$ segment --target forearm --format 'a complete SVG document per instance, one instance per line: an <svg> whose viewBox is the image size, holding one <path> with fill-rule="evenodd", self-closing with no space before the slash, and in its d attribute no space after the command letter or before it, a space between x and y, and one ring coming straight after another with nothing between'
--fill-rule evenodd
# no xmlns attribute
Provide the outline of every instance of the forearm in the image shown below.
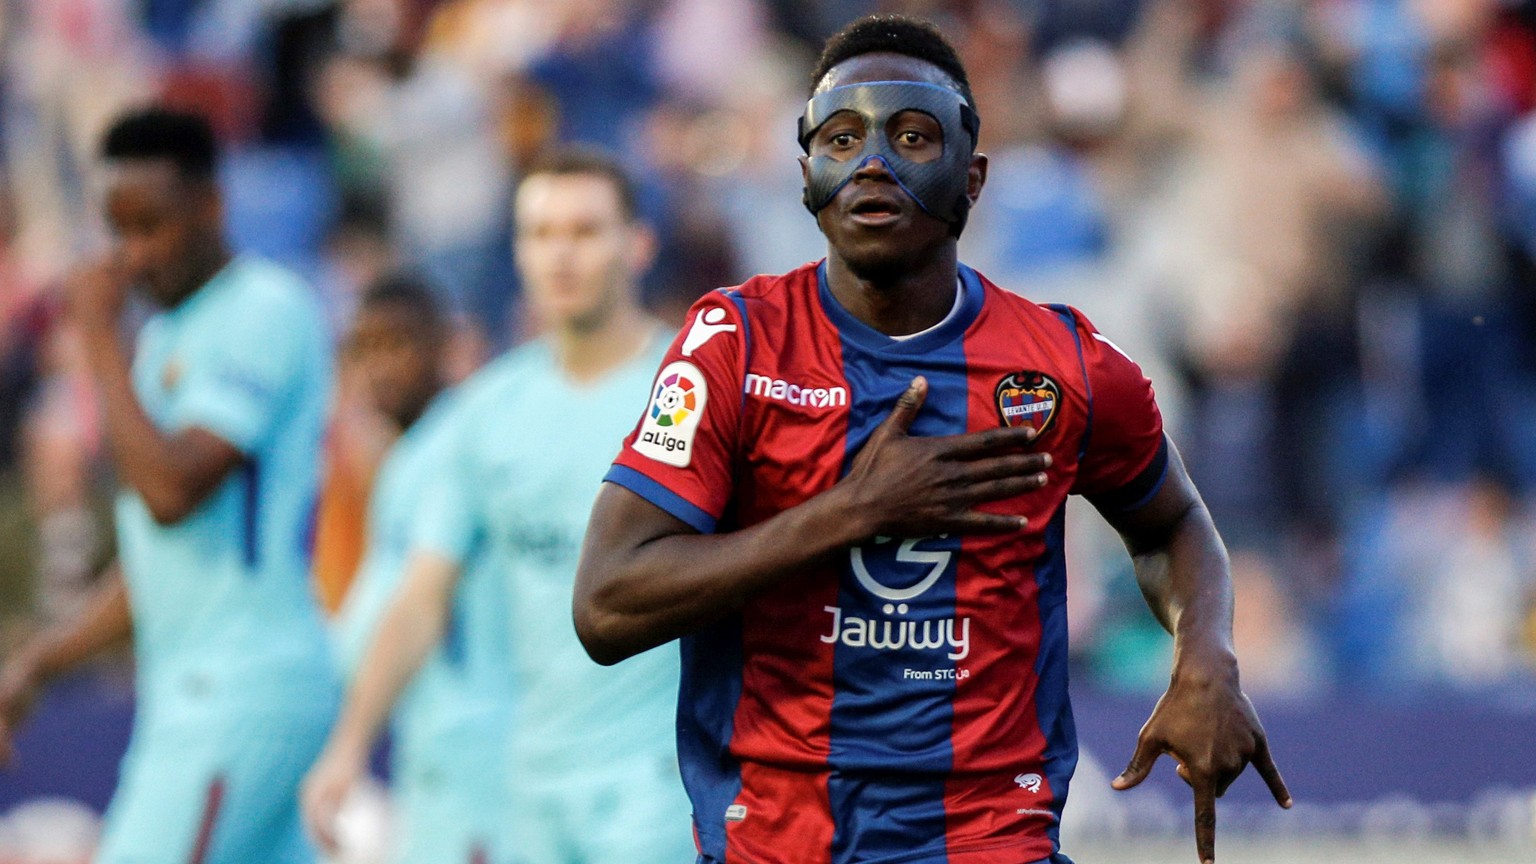
<svg viewBox="0 0 1536 864"><path fill-rule="evenodd" d="M1151 610L1175 639L1174 674L1190 669L1189 661L1233 663L1232 626L1233 598L1228 559L1225 548L1203 503L1196 500L1178 520L1161 546L1133 556L1138 582Z"/></svg>
<svg viewBox="0 0 1536 864"><path fill-rule="evenodd" d="M199 427L188 428L172 436L155 427L133 390L128 354L115 327L94 325L83 328L88 364L96 384L104 417L107 439L120 479L140 495L153 518L162 525L176 524L190 515L244 457L240 451L217 435Z"/></svg>
<svg viewBox="0 0 1536 864"><path fill-rule="evenodd" d="M620 555L599 553L590 534L578 574L575 606L576 628L590 654L600 663L613 663L699 629L740 608L749 597L864 539L868 529L847 504L843 492L835 488L747 529L711 535L676 533L646 541ZM593 522L601 521L604 499L614 493L606 488Z"/></svg>
<svg viewBox="0 0 1536 864"><path fill-rule="evenodd" d="M188 510L184 473L169 439L152 423L134 394L127 349L116 329L93 327L86 330L84 341L88 361L102 410L107 441L120 479L140 495L153 512L162 513Z"/></svg>
<svg viewBox="0 0 1536 864"><path fill-rule="evenodd" d="M381 620L347 695L346 702L332 736L332 746L361 759L365 758L399 697L444 634L449 611L449 598L434 585L409 575Z"/></svg>
<svg viewBox="0 0 1536 864"><path fill-rule="evenodd" d="M24 648L39 685L69 672L106 650L119 646L132 636L131 610L126 585L119 569L115 565L103 576L103 583L92 597L83 614L71 621L45 631L28 648Z"/></svg>

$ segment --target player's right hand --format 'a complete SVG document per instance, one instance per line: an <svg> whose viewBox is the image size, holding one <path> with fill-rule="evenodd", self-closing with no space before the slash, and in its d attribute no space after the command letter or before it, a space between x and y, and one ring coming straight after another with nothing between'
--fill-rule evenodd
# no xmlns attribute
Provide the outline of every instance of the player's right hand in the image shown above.
<svg viewBox="0 0 1536 864"><path fill-rule="evenodd" d="M29 714L41 689L40 678L35 664L29 656L24 653L16 656L0 668L0 768L7 767L13 754L13 742L16 732Z"/></svg>
<svg viewBox="0 0 1536 864"><path fill-rule="evenodd" d="M349 794L364 770L364 760L329 745L306 776L301 787L301 804L305 823L311 835L327 856L338 855L339 843L337 829L338 817Z"/></svg>
<svg viewBox="0 0 1536 864"><path fill-rule="evenodd" d="M1005 427L967 434L937 437L913 437L907 434L927 395L927 380L917 376L901 397L890 415L879 425L856 457L843 483L852 497L851 512L870 536L922 537L945 533L1007 533L1022 530L1027 524L1025 517L977 511L977 505L1012 498L1046 485L1050 454L1027 451L1037 434L1030 427Z"/></svg>

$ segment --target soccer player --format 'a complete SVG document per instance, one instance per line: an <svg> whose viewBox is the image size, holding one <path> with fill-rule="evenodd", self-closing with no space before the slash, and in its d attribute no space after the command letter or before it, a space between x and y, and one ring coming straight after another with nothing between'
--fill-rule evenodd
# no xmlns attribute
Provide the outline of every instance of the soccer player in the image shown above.
<svg viewBox="0 0 1536 864"><path fill-rule="evenodd" d="M321 311L300 279L264 260L231 253L224 241L214 137L204 119L154 108L122 117L107 132L101 150L110 171L106 210L117 243L107 259L74 277L68 287L69 314L79 328L100 399L113 460L123 486L115 514L122 576L109 575L86 616L48 632L18 654L0 694L0 738L6 738L32 695L51 677L131 633L137 662L135 726L97 859L100 864L157 861L237 864L311 861L314 853L302 831L297 786L334 717L339 696L321 616L311 593L306 552L332 362ZM132 358L119 333L128 288L139 287L158 310L141 331Z"/></svg>
<svg viewBox="0 0 1536 864"><path fill-rule="evenodd" d="M477 554L505 580L516 706L506 769L511 840L516 857L530 864L658 864L693 859L685 798L679 785L674 724L679 665L675 654L657 651L621 668L603 668L589 660L576 636L569 608L581 538L597 488L667 345L667 334L639 308L636 284L652 259L654 240L637 216L631 183L613 161L581 150L551 155L526 173L515 200L516 254L530 308L546 335L496 360L462 386L451 415L447 458L413 516L412 557L404 584L365 659L325 754L306 782L305 814L324 840L346 789L361 774L369 744L399 692L436 639L463 566Z"/></svg>
<svg viewBox="0 0 1536 864"><path fill-rule="evenodd" d="M426 659L394 711L392 763L397 845L392 860L409 864L506 861L505 745L512 711L506 628L507 610L500 577L479 556L466 561L444 623L448 634ZM370 289L362 299L349 342L351 361L357 364L372 404L402 432L381 465L370 496L366 554L338 616L337 637L344 670L353 675L403 579L419 502L446 463L453 438L453 392L444 392L443 350L448 328L429 290L407 277L389 277ZM409 603L392 607L399 627L410 627L418 615Z"/></svg>
<svg viewBox="0 0 1536 864"><path fill-rule="evenodd" d="M826 260L701 298L653 384L652 401L608 476L594 508L574 595L578 631L593 657L609 664L682 636L679 745L703 862L1062 862L1057 828L1077 752L1068 698L1063 516L1068 493L1084 494L1123 535L1151 609L1175 636L1174 674L1116 788L1135 786L1166 751L1195 790L1197 850L1203 862L1214 859L1214 800L1251 760L1284 806L1290 802L1252 706L1240 689L1230 633L1231 591L1224 548L1161 423L1151 387L1138 368L1073 308L1034 305L957 262L957 239L986 179L987 159L975 151L979 125L963 66L932 25L901 18L864 18L828 41L800 127L806 203L829 242Z"/></svg>

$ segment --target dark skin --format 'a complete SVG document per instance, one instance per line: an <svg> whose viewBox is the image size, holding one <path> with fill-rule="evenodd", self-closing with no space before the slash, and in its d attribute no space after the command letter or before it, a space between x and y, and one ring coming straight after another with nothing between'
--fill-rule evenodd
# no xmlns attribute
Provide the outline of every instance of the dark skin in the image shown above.
<svg viewBox="0 0 1536 864"><path fill-rule="evenodd" d="M185 301L229 262L231 256L222 238L222 207L212 178L187 177L166 160L141 160L113 166L106 213L117 242L110 255L71 274L65 289L69 317L81 335L89 370L97 389L110 448L119 479L140 494L155 522L169 526L188 518L245 458L238 448L209 430L196 427L168 433L155 427L132 390L130 351L119 330L128 288L138 285L155 304L168 309ZM0 763L9 757L11 738L43 686L96 655L129 639L133 633L129 595L120 570L113 566L82 616L47 630L15 653L0 672Z"/></svg>
<svg viewBox="0 0 1536 864"><path fill-rule="evenodd" d="M444 342L441 328L434 322L425 320L407 305L385 301L367 305L359 311L347 342L347 358L362 373L372 405L402 430L409 429L443 387L444 378L439 367Z"/></svg>
<svg viewBox="0 0 1536 864"><path fill-rule="evenodd" d="M621 486L605 483L594 507L576 580L575 613L578 634L594 659L608 664L696 630L738 609L755 593L875 536L921 536L1020 530L1022 519L974 512L978 504L1012 497L1043 485L1044 456L1019 451L1027 441L1019 427L945 438L913 438L906 434L927 390L919 377L858 455L848 476L829 490L752 528L707 537ZM1105 513L1131 552L1140 586L1152 611L1176 639L1171 683L1142 730L1131 763L1112 785L1121 790L1140 784L1163 753L1171 755L1194 792L1197 852L1202 862L1214 862L1215 801L1251 761L1283 808L1292 804L1252 704L1241 690L1231 633L1232 591L1226 552L1208 512L1170 441L1169 475L1151 501L1129 514ZM827 274L830 289L849 313L891 336L917 332L940 321L953 305L957 271L956 241L947 224L922 211L878 164L861 168L817 217L829 244ZM899 54L868 54L837 64L820 83L818 91L844 84L883 80L913 80L954 86L937 66ZM837 114L811 140L812 153L857 152L862 123L838 123ZM940 129L912 121L905 113L892 118L892 143L920 155ZM986 156L975 154L969 170L968 195L974 204L986 179Z"/></svg>
<svg viewBox="0 0 1536 864"><path fill-rule="evenodd" d="M169 433L156 428L132 391L130 351L119 329L128 289L137 284L160 307L171 308L186 300L229 262L231 256L222 238L222 211L219 195L210 178L187 178L169 161L147 160L116 165L107 201L107 216L118 242L110 256L73 274L66 286L69 315L81 334L89 369L101 399L108 441L120 479L139 494L157 523L170 526L187 518L245 458L237 448L209 430L195 427Z"/></svg>

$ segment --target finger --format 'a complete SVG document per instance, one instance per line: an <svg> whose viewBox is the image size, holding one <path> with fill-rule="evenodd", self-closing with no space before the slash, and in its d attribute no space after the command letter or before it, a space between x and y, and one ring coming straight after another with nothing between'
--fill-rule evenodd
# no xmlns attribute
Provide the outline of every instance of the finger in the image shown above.
<svg viewBox="0 0 1536 864"><path fill-rule="evenodd" d="M1033 428L1025 426L999 428L959 435L943 436L937 439L941 443L944 455L957 459L973 459L1001 452L1012 451L1027 447L1032 444L1037 435Z"/></svg>
<svg viewBox="0 0 1536 864"><path fill-rule="evenodd" d="M907 433L925 401L927 391L927 380L922 376L916 376L898 399L894 408L877 433L884 431L887 435Z"/></svg>
<svg viewBox="0 0 1536 864"><path fill-rule="evenodd" d="M1014 453L1009 455L988 457L967 462L960 466L959 476L967 483L1043 472L1053 463L1049 453Z"/></svg>
<svg viewBox="0 0 1536 864"><path fill-rule="evenodd" d="M1016 533L1025 529L1029 523L1027 518L1020 516L984 513L977 511L968 511L952 517L942 523L942 532L972 535L996 535Z"/></svg>
<svg viewBox="0 0 1536 864"><path fill-rule="evenodd" d="M1197 851L1201 864L1214 864L1214 856L1216 819L1215 790L1210 778L1202 778L1201 782L1195 786L1194 792L1195 810L1195 828Z"/></svg>
<svg viewBox="0 0 1536 864"><path fill-rule="evenodd" d="M1253 765L1265 782L1278 804L1283 808L1290 809L1293 805L1293 799L1271 755L1266 737L1262 733L1259 737L1258 747L1253 760Z"/></svg>
<svg viewBox="0 0 1536 864"><path fill-rule="evenodd" d="M1149 736L1139 737L1137 747L1126 769L1112 781L1112 788L1118 791L1123 791L1134 787L1139 784L1147 777L1161 752L1161 748L1155 744Z"/></svg>
<svg viewBox="0 0 1536 864"><path fill-rule="evenodd" d="M1041 488L1047 484L1047 474L1039 473L1017 477L1012 477L969 484L964 489L965 499L971 504L1004 500Z"/></svg>

